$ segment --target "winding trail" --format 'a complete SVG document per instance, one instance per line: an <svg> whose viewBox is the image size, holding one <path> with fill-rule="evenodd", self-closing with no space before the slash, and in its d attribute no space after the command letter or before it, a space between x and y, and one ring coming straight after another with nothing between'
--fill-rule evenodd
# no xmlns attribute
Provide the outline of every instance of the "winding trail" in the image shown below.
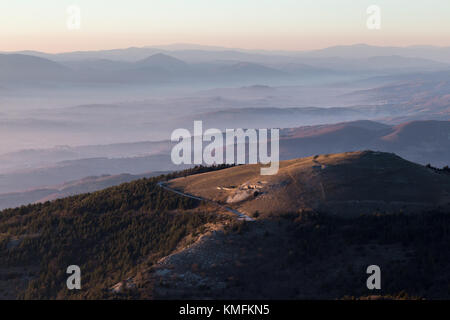
<svg viewBox="0 0 450 320"><path fill-rule="evenodd" d="M189 194L181 192L172 188L168 187L165 182L158 182L157 185L162 188L168 191L175 193L179 195L197 200L206 202L214 205L232 213L238 217L238 219L248 221L254 221L256 220L236 210L229 207L223 205L217 202L207 199Z"/></svg>

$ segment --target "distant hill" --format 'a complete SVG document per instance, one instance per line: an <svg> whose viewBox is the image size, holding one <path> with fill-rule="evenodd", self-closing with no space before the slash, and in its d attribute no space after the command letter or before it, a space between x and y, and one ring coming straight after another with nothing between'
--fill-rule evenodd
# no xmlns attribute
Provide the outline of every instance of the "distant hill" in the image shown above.
<svg viewBox="0 0 450 320"><path fill-rule="evenodd" d="M395 126L391 126L371 121L354 121L335 124L302 127L283 130L280 142L280 153L283 160L325 153L333 153L370 149L387 152L393 152L407 159L424 165L428 163L441 167L450 164L450 121L434 121L412 121Z"/></svg>
<svg viewBox="0 0 450 320"><path fill-rule="evenodd" d="M428 67L431 71L432 69L439 70L439 68L450 68L450 65L445 63L441 63L431 60L420 58L404 57L397 55L390 55L388 56L378 56L368 57L367 61L371 68L401 69L413 70L419 66L424 69Z"/></svg>
<svg viewBox="0 0 450 320"><path fill-rule="evenodd" d="M185 71L189 65L187 63L179 59L174 58L166 54L158 53L136 62L136 65L142 67L159 67L171 71Z"/></svg>
<svg viewBox="0 0 450 320"><path fill-rule="evenodd" d="M414 141L421 144L425 147L428 143L429 147L435 144L444 143L449 140L450 128L450 121L414 121L412 122L404 123L393 127L393 132L381 138L384 141L394 144L397 148L401 145ZM424 134L425 131L428 134Z"/></svg>
<svg viewBox="0 0 450 320"><path fill-rule="evenodd" d="M128 158L89 158L74 160L70 160L58 162L45 167L30 169L24 169L0 175L0 193L7 193L16 192L61 184L69 181L78 180L88 176L112 175L116 175L125 173L137 175L147 172L162 171L169 171L186 168L188 166L178 166L173 164L170 159L170 154L154 154L156 155L130 157Z"/></svg>
<svg viewBox="0 0 450 320"><path fill-rule="evenodd" d="M69 80L71 75L73 75L70 69L60 64L47 59L28 55L18 54L0 54L0 81L7 83L18 81L23 82L38 81L52 81Z"/></svg>
<svg viewBox="0 0 450 320"><path fill-rule="evenodd" d="M390 130L391 126L381 123L367 120L359 120L357 121L352 121L334 124L330 124L315 126L307 126L289 129L284 129L283 133L286 137L291 138L303 138L308 137L319 136L324 135L329 133L333 133L347 127L359 128L368 130L373 131Z"/></svg>
<svg viewBox="0 0 450 320"><path fill-rule="evenodd" d="M196 120L201 119L205 126L223 129L232 127L235 128L247 128L252 126L257 127L277 128L296 127L308 124L317 124L315 125L345 121L357 120L364 118L364 114L357 110L351 108L337 107L326 108L308 107L288 108L266 107L262 108L254 107L244 107L242 108L231 108L224 110L214 111L194 114L187 119Z"/></svg>
<svg viewBox="0 0 450 320"><path fill-rule="evenodd" d="M414 57L439 61L450 63L449 55L450 51L450 47L419 46L400 47L384 46L373 46L365 44L357 44L353 45L347 45L335 46L322 49L303 52L299 53L300 56L329 57L340 57L354 59L358 59L379 56L391 56L398 55L408 57Z"/></svg>
<svg viewBox="0 0 450 320"><path fill-rule="evenodd" d="M130 158L139 156L159 154L170 152L170 141L144 141L140 142L120 143L102 145L70 146L59 146L47 149L26 149L0 155L0 167L3 172L16 172L25 168L37 168L48 167L62 161L77 160L93 158Z"/></svg>
<svg viewBox="0 0 450 320"><path fill-rule="evenodd" d="M13 208L34 203L50 201L83 193L87 193L96 191L131 181L154 176L161 174L162 173L151 173L138 175L124 174L115 175L93 176L74 181L67 182L61 185L51 186L43 188L39 188L21 192L0 194L0 210L8 208Z"/></svg>
<svg viewBox="0 0 450 320"><path fill-rule="evenodd" d="M398 77L386 78L386 80L390 80L390 83L374 88L366 90L353 92L353 94L357 94L366 93L368 99L375 98L378 100L386 100L392 102L406 102L415 99L420 98L423 102L436 96L444 96L448 94L450 86L450 71L443 71L439 72L428 73L405 76L405 77L400 76Z"/></svg>

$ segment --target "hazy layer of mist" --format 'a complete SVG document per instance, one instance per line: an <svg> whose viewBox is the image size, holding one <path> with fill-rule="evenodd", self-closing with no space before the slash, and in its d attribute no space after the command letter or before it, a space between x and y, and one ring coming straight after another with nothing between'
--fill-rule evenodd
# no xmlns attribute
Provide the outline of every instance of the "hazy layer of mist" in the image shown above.
<svg viewBox="0 0 450 320"><path fill-rule="evenodd" d="M62 184L89 176L126 173L137 174L178 169L170 161L170 135L176 127L192 130L194 120L202 120L204 128L304 128L296 133L313 128L320 133L313 139L302 135L282 138L283 157L307 156L315 153L377 148L399 153L415 161L445 164L447 157L448 126L440 125L440 134L432 132L434 124L426 124L418 129L430 142L405 137L405 131L394 126L412 121L449 120L450 67L444 58L447 48L429 50L361 47L333 48L307 54L237 51L180 50L136 49L132 51L105 51L54 55L31 52L0 55L0 194ZM345 126L345 129L336 129L332 124L369 119L387 127L389 133ZM354 140L354 136L363 135L364 139ZM320 130L320 125L333 129Z"/></svg>

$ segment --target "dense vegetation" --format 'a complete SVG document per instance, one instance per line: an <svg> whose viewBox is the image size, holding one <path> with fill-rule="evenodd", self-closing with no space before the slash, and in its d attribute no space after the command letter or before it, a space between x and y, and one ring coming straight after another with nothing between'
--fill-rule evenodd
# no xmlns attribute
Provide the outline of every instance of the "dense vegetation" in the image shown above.
<svg viewBox="0 0 450 320"><path fill-rule="evenodd" d="M450 174L450 167L448 166L444 166L442 169L434 167L429 164L427 164L426 167L435 171L435 172L442 173Z"/></svg>
<svg viewBox="0 0 450 320"><path fill-rule="evenodd" d="M300 299L323 298L327 299L356 298L374 295L380 295L386 298L407 298L450 299L450 276L448 272L450 265L450 212L426 212L419 214L364 214L357 218L347 219L328 214L303 211L271 218L241 227L240 234L229 234L226 241L235 247L229 252L239 252L234 257L235 264L221 266L222 279L229 285L224 291L190 292L198 297L258 299ZM367 275L366 268L373 264L381 267L381 290L368 290L366 286ZM204 272L211 277L207 269L200 268L199 273Z"/></svg>
<svg viewBox="0 0 450 320"><path fill-rule="evenodd" d="M298 223L292 227L296 235L297 244L315 243L314 255L320 256L344 254L348 256L349 262L347 266L341 266L342 272L347 268L352 271L328 283L327 286L340 287L342 292L351 296L362 296L370 294L376 294L396 296L402 295L410 297L437 298L450 298L450 276L447 271L450 266L450 213L436 211L419 214L365 214L353 220L342 219L336 216L318 215L312 218L309 227L304 228ZM373 264L379 265L382 271L382 291L369 292L364 285L368 275L356 269L357 265L356 261L362 262L364 267ZM314 245L308 244L309 249ZM354 249L349 253L348 248Z"/></svg>
<svg viewBox="0 0 450 320"><path fill-rule="evenodd" d="M207 222L215 222L226 218L210 213L196 200L176 195L157 186L158 182L177 177L225 168L221 167L198 167L177 173L136 181L96 192L40 204L25 206L0 212L0 297L2 293L2 283L13 284L16 290L16 297L30 299L53 298L218 298L268 299L343 298L350 299L372 295L382 295L387 298L450 298L450 213L445 211L424 212L420 214L399 214L367 213L352 219L306 210L269 217L251 223L235 222L228 225L214 243L200 252L199 256L191 255L192 261L181 261L181 273L187 270L212 280L209 284L198 287L183 287L178 277L159 279L150 277L148 282L117 295L109 290L113 285L134 275L140 270L149 268L160 258L172 252L185 236L198 233ZM366 267L373 264L380 265L382 273L382 291L369 291L366 286ZM66 267L74 264L80 266L82 271L82 291L69 291L66 287ZM439 171L446 174L448 169L444 168Z"/></svg>
<svg viewBox="0 0 450 320"><path fill-rule="evenodd" d="M45 203L25 206L0 212L0 267L7 270L19 266L26 266L25 274L10 273L7 280L13 281L17 278L24 278L30 275L32 279L25 290L19 290L19 297L36 299L43 298L65 298L70 297L103 298L111 296L108 288L131 274L140 263L151 264L157 259L171 252L177 245L181 239L206 223L218 220L218 216L196 211L195 214L185 211L198 206L198 201L171 193L157 186L157 182L180 176L224 168L225 166L217 167L196 167L182 172L131 182L90 194L85 194ZM69 292L66 287L66 268L70 265L79 265L82 271L82 291ZM37 270L35 275L32 270Z"/></svg>

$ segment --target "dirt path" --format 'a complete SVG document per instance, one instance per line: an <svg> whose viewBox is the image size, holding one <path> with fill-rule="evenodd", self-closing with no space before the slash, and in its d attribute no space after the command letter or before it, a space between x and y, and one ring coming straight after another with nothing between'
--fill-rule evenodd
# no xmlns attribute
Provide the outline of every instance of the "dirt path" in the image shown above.
<svg viewBox="0 0 450 320"><path fill-rule="evenodd" d="M169 187L163 182L158 182L157 185L162 188L166 190L177 194L183 196L197 200L202 201L208 202L234 214L235 215L241 220L250 221L255 221L254 219L236 210L218 203L214 201L200 197L195 196L190 194L184 193Z"/></svg>

